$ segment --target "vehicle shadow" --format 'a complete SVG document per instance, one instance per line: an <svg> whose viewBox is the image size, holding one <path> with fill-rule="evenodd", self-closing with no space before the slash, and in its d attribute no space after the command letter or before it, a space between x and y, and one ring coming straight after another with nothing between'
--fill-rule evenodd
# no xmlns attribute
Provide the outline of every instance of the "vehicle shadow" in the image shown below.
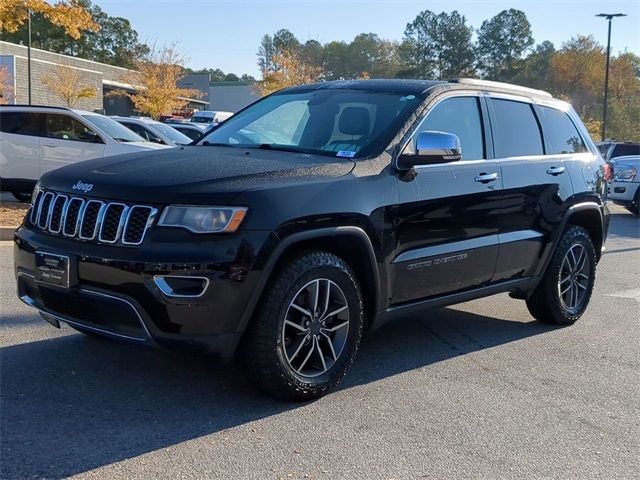
<svg viewBox="0 0 640 480"><path fill-rule="evenodd" d="M78 334L7 347L0 350L1 371L0 388L2 410L0 419L1 447L0 478L60 478L79 473L300 407L302 405L277 401L266 395L257 395L235 364L220 365L209 359L188 357L165 351L86 337ZM342 386L343 390L446 360L456 356L548 332L554 328L533 322L527 323L493 318L453 309L439 309L389 325L365 336L358 360Z"/></svg>

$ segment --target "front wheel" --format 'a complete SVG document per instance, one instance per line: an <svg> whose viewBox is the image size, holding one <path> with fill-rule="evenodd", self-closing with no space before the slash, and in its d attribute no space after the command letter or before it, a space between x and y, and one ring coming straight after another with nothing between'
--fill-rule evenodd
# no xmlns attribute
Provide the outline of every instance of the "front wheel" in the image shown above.
<svg viewBox="0 0 640 480"><path fill-rule="evenodd" d="M317 398L331 391L344 377L354 360L362 333L364 312L362 296L353 271L341 258L327 252L313 251L295 258L276 274L271 287L266 291L256 315L246 333L241 346L241 357L249 375L259 387L281 398L298 401Z"/></svg>
<svg viewBox="0 0 640 480"><path fill-rule="evenodd" d="M540 322L562 325L572 324L579 319L586 309L591 296L595 278L596 264L596 258L594 246L588 233L584 228L572 225L565 230L548 267L540 283L527 301L528 311Z"/></svg>

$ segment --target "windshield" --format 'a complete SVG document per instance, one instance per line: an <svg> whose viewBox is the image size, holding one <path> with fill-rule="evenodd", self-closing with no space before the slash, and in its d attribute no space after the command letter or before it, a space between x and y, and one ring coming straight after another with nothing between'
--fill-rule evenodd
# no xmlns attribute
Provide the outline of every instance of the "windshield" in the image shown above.
<svg viewBox="0 0 640 480"><path fill-rule="evenodd" d="M381 150L389 140L389 135L397 130L406 116L415 109L420 100L413 95L340 89L324 89L304 92L275 94L260 101L231 117L203 139L202 144L249 148L267 148L349 158L363 157Z"/></svg>
<svg viewBox="0 0 640 480"><path fill-rule="evenodd" d="M145 142L146 140L124 126L112 119L101 115L83 115L83 118L98 128L103 132L118 142Z"/></svg>
<svg viewBox="0 0 640 480"><path fill-rule="evenodd" d="M160 123L153 123L152 127L167 137L175 143L179 144L184 145L191 143L192 141L189 137L178 131L171 126Z"/></svg>

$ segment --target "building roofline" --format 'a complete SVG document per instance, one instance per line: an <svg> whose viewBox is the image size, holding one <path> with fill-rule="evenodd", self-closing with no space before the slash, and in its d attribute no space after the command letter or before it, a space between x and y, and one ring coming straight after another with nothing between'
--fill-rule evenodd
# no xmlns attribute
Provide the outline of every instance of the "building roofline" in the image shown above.
<svg viewBox="0 0 640 480"><path fill-rule="evenodd" d="M120 70L124 72L134 72L135 70L130 69L96 61L87 59L80 57L75 57L73 56L36 48L32 47L32 51L42 52L46 54L53 55L65 58L91 63L97 65L103 65L112 68ZM24 49L25 51L29 48L27 46L11 42L4 41L0 40L0 45L5 44ZM6 55L11 55L11 53L7 53Z"/></svg>

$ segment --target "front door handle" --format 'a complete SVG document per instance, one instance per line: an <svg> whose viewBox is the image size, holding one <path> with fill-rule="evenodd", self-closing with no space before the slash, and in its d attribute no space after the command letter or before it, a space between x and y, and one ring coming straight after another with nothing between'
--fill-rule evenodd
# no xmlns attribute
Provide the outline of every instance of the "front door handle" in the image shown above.
<svg viewBox="0 0 640 480"><path fill-rule="evenodd" d="M475 182L479 182L484 184L495 181L498 177L498 173L483 173L485 172L478 174L474 179Z"/></svg>
<svg viewBox="0 0 640 480"><path fill-rule="evenodd" d="M44 144L43 146L51 148L57 148L58 146L59 145L51 144Z"/></svg>
<svg viewBox="0 0 640 480"><path fill-rule="evenodd" d="M561 167L551 166L546 171L547 174L552 175L554 176L559 175L565 172L565 167Z"/></svg>

